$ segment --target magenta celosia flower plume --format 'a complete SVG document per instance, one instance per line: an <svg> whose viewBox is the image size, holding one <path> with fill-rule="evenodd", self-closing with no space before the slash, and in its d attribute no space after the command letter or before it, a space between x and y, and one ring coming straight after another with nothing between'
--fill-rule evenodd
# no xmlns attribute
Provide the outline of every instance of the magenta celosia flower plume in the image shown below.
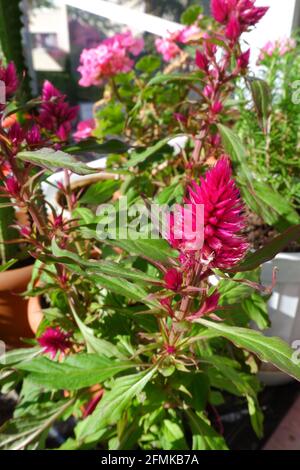
<svg viewBox="0 0 300 470"><path fill-rule="evenodd" d="M57 353L60 352L64 354L69 347L70 347L71 343L70 339L71 333L67 333L62 330L58 327L53 328L48 328L38 339L39 344L43 347L45 353L50 355L51 358L54 359Z"/></svg>
<svg viewBox="0 0 300 470"><path fill-rule="evenodd" d="M208 259L212 257L212 266L220 268L229 268L241 260L244 256L249 246L246 240L238 234L245 225L245 219L242 214L243 208L243 204L240 198L240 194L232 177L232 174L229 157L223 156L217 163L214 168L207 172L206 177L201 179L201 185L194 183L189 190L189 197L187 202L191 204L204 204L204 245L202 249L204 257Z"/></svg>
<svg viewBox="0 0 300 470"><path fill-rule="evenodd" d="M6 97L9 98L17 91L19 85L19 81L17 75L16 68L13 62L9 63L7 67L3 67L0 61L0 81L4 83L5 87Z"/></svg>
<svg viewBox="0 0 300 470"><path fill-rule="evenodd" d="M217 22L226 25L225 33L228 38L234 41L236 41L243 32L247 31L250 26L253 26L259 22L266 13L269 7L255 7L255 0L211 0L211 9L212 15Z"/></svg>
<svg viewBox="0 0 300 470"><path fill-rule="evenodd" d="M61 93L51 82L45 81L43 86L42 97L43 102L40 108L39 118L39 124L46 129L54 133L63 141L66 141L72 129L72 121L76 119L78 114L79 108L78 106L71 106L66 100L66 96Z"/></svg>
<svg viewBox="0 0 300 470"><path fill-rule="evenodd" d="M204 209L204 224L203 245L201 249L201 258L203 262L207 263L212 267L224 269L231 267L240 261L244 256L249 246L244 237L240 235L240 231L245 227L245 219L242 213L243 207L239 192L233 179L229 158L224 155L211 170L206 173L206 176L200 179L200 185L194 182L189 189L189 194L185 201L189 209L181 208L182 216L187 209L194 215L198 206L202 205ZM193 233L187 233L189 230L189 225L185 226L174 223L174 218L171 217L171 233L169 239L170 244L181 251L181 260L191 260L191 255L199 250L193 239ZM197 228L194 219L191 226L194 232L197 232Z"/></svg>

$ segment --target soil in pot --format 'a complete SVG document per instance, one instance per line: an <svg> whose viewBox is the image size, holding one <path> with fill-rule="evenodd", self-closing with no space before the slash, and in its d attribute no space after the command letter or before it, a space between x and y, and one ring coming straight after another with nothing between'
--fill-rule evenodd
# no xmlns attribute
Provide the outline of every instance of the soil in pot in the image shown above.
<svg viewBox="0 0 300 470"><path fill-rule="evenodd" d="M250 244L251 249L257 250L273 240L273 238L279 235L279 232L273 227L268 225L257 215L253 213L246 209L246 214L247 226L244 232ZM284 250L285 253L293 253L300 252L300 242L294 241L289 243L289 244Z"/></svg>

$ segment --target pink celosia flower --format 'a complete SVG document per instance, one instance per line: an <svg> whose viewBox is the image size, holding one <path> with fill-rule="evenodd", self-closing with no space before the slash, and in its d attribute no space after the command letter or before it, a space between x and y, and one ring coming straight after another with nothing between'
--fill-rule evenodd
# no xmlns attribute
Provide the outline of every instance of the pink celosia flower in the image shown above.
<svg viewBox="0 0 300 470"><path fill-rule="evenodd" d="M173 115L177 122L184 124L186 124L188 119L187 118L186 116L181 113L174 113Z"/></svg>
<svg viewBox="0 0 300 470"><path fill-rule="evenodd" d="M19 183L15 177L16 176L9 176L5 181L5 186L7 193L14 197L18 196L21 188Z"/></svg>
<svg viewBox="0 0 300 470"><path fill-rule="evenodd" d="M196 52L195 62L197 66L200 70L207 71L208 69L209 62L207 58L203 53L198 50Z"/></svg>
<svg viewBox="0 0 300 470"><path fill-rule="evenodd" d="M241 26L238 19L235 15L232 15L229 20L226 27L225 33L227 38L232 40L235 41L238 39L241 34L242 31Z"/></svg>
<svg viewBox="0 0 300 470"><path fill-rule="evenodd" d="M72 129L72 122L77 116L79 108L78 106L70 106L66 99L65 95L64 95L48 81L45 81L43 86L42 97L43 102L40 108L39 116L38 118L40 126L55 134L63 141L67 140Z"/></svg>
<svg viewBox="0 0 300 470"><path fill-rule="evenodd" d="M220 23L227 25L225 31L228 38L234 41L236 41L242 32L247 31L250 26L253 26L258 23L268 10L268 7L255 7L255 0L211 0L211 12L214 19Z"/></svg>
<svg viewBox="0 0 300 470"><path fill-rule="evenodd" d="M240 194L232 177L232 173L228 156L223 156L211 170L206 173L206 176L201 178L199 185L194 182L189 189L189 195L185 201L189 206L193 216L192 226L185 225L183 230L182 225L174 223L174 217L170 219L171 229L171 234L169 237L169 241L173 247L179 249L184 263L188 260L191 261L191 254L200 250L197 248L198 240L193 240L193 235L197 230L195 219L195 214L198 207L204 205L204 242L201 251L201 257L203 262L208 263L212 267L224 269L231 267L240 261L244 256L249 247L245 239L239 233L245 225L245 219L242 214L243 204L240 198ZM185 215L185 209L181 208L182 214ZM192 227L193 232L189 231Z"/></svg>
<svg viewBox="0 0 300 470"><path fill-rule="evenodd" d="M38 339L40 346L44 348L44 352L50 355L51 358L54 359L57 353L60 352L65 355L66 350L70 347L71 343L70 339L71 333L67 333L62 330L58 327L54 328L48 328Z"/></svg>
<svg viewBox="0 0 300 470"><path fill-rule="evenodd" d="M242 69L242 70L247 68L249 64L250 56L250 49L248 49L248 50L241 54L237 59L237 64L240 69Z"/></svg>
<svg viewBox="0 0 300 470"><path fill-rule="evenodd" d="M19 81L17 75L15 66L13 62L9 63L7 67L3 67L0 61L0 81L4 82L5 84L6 98L10 98L17 90L19 86Z"/></svg>
<svg viewBox="0 0 300 470"><path fill-rule="evenodd" d="M214 114L218 114L222 111L223 107L222 103L220 101L216 101L212 104L211 108L211 112Z"/></svg>
<svg viewBox="0 0 300 470"><path fill-rule="evenodd" d="M192 321L202 317L210 314L217 310L219 301L220 295L217 291L210 296L206 298L198 312L195 313L188 317L187 318L187 319Z"/></svg>
<svg viewBox="0 0 300 470"><path fill-rule="evenodd" d="M167 288L174 291L178 291L181 287L183 278L181 271L180 273L176 268L172 268L168 270L164 276L164 280Z"/></svg>
<svg viewBox="0 0 300 470"><path fill-rule="evenodd" d="M164 298L160 299L160 303L167 311L170 316L170 317L174 317L174 312L171 305L171 298L169 297Z"/></svg>
<svg viewBox="0 0 300 470"><path fill-rule="evenodd" d="M126 32L121 34L117 34L112 37L105 40L96 48L88 49L83 49L80 59L80 65L78 70L81 74L81 78L79 84L84 87L88 87L94 85L101 85L103 81L120 73L125 73L130 71L133 67L134 63L129 54L136 56L140 54L144 46L144 41L140 38L133 38L131 31Z"/></svg>
<svg viewBox="0 0 300 470"><path fill-rule="evenodd" d="M30 130L28 130L25 136L26 141L29 146L34 146L42 144L42 138L40 130L38 126L34 125Z"/></svg>
<svg viewBox="0 0 300 470"><path fill-rule="evenodd" d="M20 234L24 237L26 238L30 236L31 234L31 230L29 226L23 226L21 227L20 228Z"/></svg>
<svg viewBox="0 0 300 470"><path fill-rule="evenodd" d="M8 137L13 147L18 148L21 143L23 142L25 135L25 134L22 128L18 122L16 122L9 128L8 133Z"/></svg>
<svg viewBox="0 0 300 470"><path fill-rule="evenodd" d="M91 136L94 129L95 129L96 125L95 119L90 119L85 121L81 121L77 126L77 130L73 135L75 141L78 142L82 140L86 139Z"/></svg>
<svg viewBox="0 0 300 470"><path fill-rule="evenodd" d="M210 85L206 85L203 90L203 93L206 98L211 98L213 96L214 92L214 88Z"/></svg>

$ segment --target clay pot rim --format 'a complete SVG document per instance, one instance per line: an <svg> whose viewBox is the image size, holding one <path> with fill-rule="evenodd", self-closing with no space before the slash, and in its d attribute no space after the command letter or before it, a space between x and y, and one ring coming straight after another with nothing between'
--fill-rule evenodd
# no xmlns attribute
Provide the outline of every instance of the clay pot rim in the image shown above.
<svg viewBox="0 0 300 470"><path fill-rule="evenodd" d="M33 264L23 267L13 269L13 268L3 272L0 272L0 292L10 292L15 290L19 292L26 289L28 281L31 277L32 272L33 268Z"/></svg>

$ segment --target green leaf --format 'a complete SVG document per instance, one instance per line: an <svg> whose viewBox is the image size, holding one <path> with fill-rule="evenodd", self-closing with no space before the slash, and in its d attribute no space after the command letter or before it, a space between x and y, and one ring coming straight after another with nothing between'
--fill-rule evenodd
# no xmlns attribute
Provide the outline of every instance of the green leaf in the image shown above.
<svg viewBox="0 0 300 470"><path fill-rule="evenodd" d="M4 272L11 268L18 260L16 259L12 259L10 260L4 264L1 264L0 267L0 272Z"/></svg>
<svg viewBox="0 0 300 470"><path fill-rule="evenodd" d="M203 13L203 7L202 7L198 5L190 5L182 14L180 20L180 22L186 25L190 25L194 24L197 20L200 14Z"/></svg>
<svg viewBox="0 0 300 470"><path fill-rule="evenodd" d="M271 187L266 183L262 181L256 179L253 183L254 188L256 196L259 198L261 202L265 204L268 212L266 215L264 210L261 214L270 225L274 225L281 231L286 229L292 225L299 224L300 222L300 217L296 210L292 206L290 201L286 199L279 193Z"/></svg>
<svg viewBox="0 0 300 470"><path fill-rule="evenodd" d="M117 294L122 295L130 299L138 301L145 301L148 295L147 291L137 284L132 283L124 279L118 278L113 278L107 275L102 274L98 273L99 274L93 274L89 275L89 278L94 281L96 285L99 285L104 288Z"/></svg>
<svg viewBox="0 0 300 470"><path fill-rule="evenodd" d="M124 362L114 360L94 354L81 353L67 357L61 362L57 362L44 357L39 357L27 362L21 363L14 366L19 369L30 373L29 377L32 382L37 383L51 390L59 390L63 389L72 390L76 390L94 385L104 381L123 371L136 366L128 361Z"/></svg>
<svg viewBox="0 0 300 470"><path fill-rule="evenodd" d="M225 149L231 157L233 162L238 165L243 176L245 180L252 188L253 180L250 169L247 164L247 155L244 147L239 137L229 128L221 124L218 124L218 128L220 132Z"/></svg>
<svg viewBox="0 0 300 470"><path fill-rule="evenodd" d="M256 434L260 439L263 437L264 433L263 425L264 421L264 416L259 405L257 398L256 398L252 396L247 396L248 408L249 413L252 426Z"/></svg>
<svg viewBox="0 0 300 470"><path fill-rule="evenodd" d="M63 148L63 151L68 153L91 152L96 152L103 155L116 154L120 154L127 153L130 148L130 146L123 142L119 140L113 139L102 143L98 140L94 138L88 138L90 139L83 140L76 144L67 146Z"/></svg>
<svg viewBox="0 0 300 470"><path fill-rule="evenodd" d="M163 450L184 450L188 448L183 431L179 425L179 424L169 419L164 419L163 421L159 439Z"/></svg>
<svg viewBox="0 0 300 470"><path fill-rule="evenodd" d="M81 175L86 175L90 174L95 173L99 170L88 167L86 164L79 161L74 157L64 152L60 151L56 151L50 148L45 148L35 151L24 151L17 154L17 158L24 161L28 162L43 168L53 171L60 169L66 169L70 170L75 173Z"/></svg>
<svg viewBox="0 0 300 470"><path fill-rule="evenodd" d="M143 72L150 74L154 72L156 70L161 67L161 61L160 57L152 55L147 55L143 57L135 64L135 68L140 71Z"/></svg>
<svg viewBox="0 0 300 470"><path fill-rule="evenodd" d="M9 450L18 450L31 449L31 446L37 444L42 447L47 434L45 434L55 421L57 421L74 403L73 398L72 400L56 402L49 401L42 403L36 403L34 409L29 406L22 415L6 422L2 428L1 426L0 441L0 449Z"/></svg>
<svg viewBox="0 0 300 470"><path fill-rule="evenodd" d="M242 303L242 307L249 319L256 323L259 329L263 330L270 327L270 322L268 312L267 303L267 299L263 298L258 292L253 292L251 297L244 299Z"/></svg>
<svg viewBox="0 0 300 470"><path fill-rule="evenodd" d="M250 271L257 268L266 262L273 259L279 252L283 251L286 246L292 241L300 239L300 225L295 225L297 226L291 227L268 243L263 247L255 252L248 255L244 261L240 264L229 270L231 272L241 272Z"/></svg>
<svg viewBox="0 0 300 470"><path fill-rule="evenodd" d="M168 137L163 139L158 142L154 145L149 147L145 150L140 152L132 152L130 158L126 163L125 166L126 168L133 167L144 162L149 158L156 154L156 153L162 149L167 145L169 141L176 137L177 136L174 136Z"/></svg>
<svg viewBox="0 0 300 470"><path fill-rule="evenodd" d="M82 442L89 438L89 436L99 431L108 425L117 422L120 418L123 412L128 409L134 397L141 393L146 384L151 380L157 369L156 365L149 370L142 372L122 377L115 380L112 390L106 392L93 413L77 426L76 431L75 429L76 438Z"/></svg>
<svg viewBox="0 0 300 470"><path fill-rule="evenodd" d="M97 275L101 276L102 274L117 277L120 281L120 278L131 279L147 283L151 282L153 283L157 283L158 279L148 275L139 270L111 261L105 261L85 260L75 253L59 248L54 238L52 241L52 250L53 254L61 263L68 264L77 272L78 265L86 269L82 273L90 276Z"/></svg>
<svg viewBox="0 0 300 470"><path fill-rule="evenodd" d="M185 82L189 82L202 81L203 74L199 72L192 74L158 74L149 81L146 87L147 88L151 86L164 84L170 82L174 82L179 81L180 83Z"/></svg>
<svg viewBox="0 0 300 470"><path fill-rule="evenodd" d="M223 323L216 323L203 319L199 319L198 322L213 331L218 332L220 336L226 338L234 343L236 346L241 347L252 352L258 356L262 361L271 363L284 372L285 372L300 381L300 366L292 362L293 350L282 340L276 337L272 337L272 338L264 336L259 332L244 328L235 327L229 326Z"/></svg>
<svg viewBox="0 0 300 470"><path fill-rule="evenodd" d="M120 188L121 184L121 180L106 180L104 181L100 181L96 183L89 186L87 190L80 199L80 204L91 204L96 205L101 204L111 199L114 193Z"/></svg>
<svg viewBox="0 0 300 470"><path fill-rule="evenodd" d="M85 325L78 316L75 311L72 312L78 327L86 343L88 353L96 353L102 356L109 357L107 358L115 357L123 360L126 356L120 352L115 345L101 338L96 337L93 329Z"/></svg>
<svg viewBox="0 0 300 470"><path fill-rule="evenodd" d="M280 230L284 230L292 224L296 224L300 222L300 218L296 211L291 206L288 201L284 200L281 195L266 183L259 180L258 176L251 171L247 163L247 153L239 137L230 129L223 125L219 124L218 127L222 137L224 148L230 156L236 168L236 173L241 186L242 195L250 209L262 217L267 224L276 226Z"/></svg>
<svg viewBox="0 0 300 470"><path fill-rule="evenodd" d="M23 362L30 361L35 357L41 353L42 349L39 347L36 347L32 348L22 348L13 350L6 352L3 358L1 358L0 363L0 368L9 368L15 364Z"/></svg>
<svg viewBox="0 0 300 470"><path fill-rule="evenodd" d="M257 113L258 118L260 125L266 133L268 125L268 119L270 115L271 111L271 91L269 86L267 82L261 79L257 78L248 77L247 82L249 83L255 108Z"/></svg>
<svg viewBox="0 0 300 470"><path fill-rule="evenodd" d="M193 450L229 450L224 440L214 429L209 423L207 419L203 413L195 413L189 409L185 410L189 420L193 435Z"/></svg>
<svg viewBox="0 0 300 470"><path fill-rule="evenodd" d="M106 240L106 242L112 245L117 246L123 249L127 252L132 255L136 255L157 261L166 262L170 260L170 258L178 258L178 252L170 247L166 240L160 239L143 239L133 240L127 239L129 240L111 240L113 241Z"/></svg>

